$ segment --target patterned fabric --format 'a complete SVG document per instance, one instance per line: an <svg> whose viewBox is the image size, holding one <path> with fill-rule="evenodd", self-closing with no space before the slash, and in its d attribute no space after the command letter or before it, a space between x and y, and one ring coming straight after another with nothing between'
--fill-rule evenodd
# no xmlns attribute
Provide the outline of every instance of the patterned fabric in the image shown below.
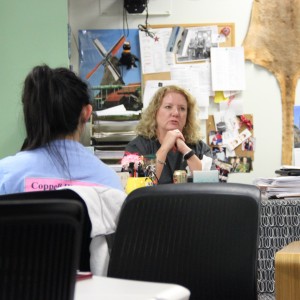
<svg viewBox="0 0 300 300"><path fill-rule="evenodd" d="M275 296L274 294L270 294L264 293L265 294L260 294L259 293L258 298L257 300L275 300Z"/></svg>
<svg viewBox="0 0 300 300"><path fill-rule="evenodd" d="M274 295L275 291L275 253L291 242L300 239L300 199L290 198L288 199L262 200L261 207L261 222L259 232L258 264L258 288L259 300L275 299Z"/></svg>

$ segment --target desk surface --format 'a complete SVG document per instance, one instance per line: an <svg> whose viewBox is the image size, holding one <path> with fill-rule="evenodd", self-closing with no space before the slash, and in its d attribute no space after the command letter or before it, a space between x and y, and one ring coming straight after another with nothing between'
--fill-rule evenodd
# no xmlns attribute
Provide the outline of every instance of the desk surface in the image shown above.
<svg viewBox="0 0 300 300"><path fill-rule="evenodd" d="M168 284L139 281L127 280L104 277L93 276L93 278L81 280L76 283L74 300L100 300L98 299L107 300L152 300L156 299L173 300L188 300L190 296L190 291L182 286L174 284Z"/></svg>

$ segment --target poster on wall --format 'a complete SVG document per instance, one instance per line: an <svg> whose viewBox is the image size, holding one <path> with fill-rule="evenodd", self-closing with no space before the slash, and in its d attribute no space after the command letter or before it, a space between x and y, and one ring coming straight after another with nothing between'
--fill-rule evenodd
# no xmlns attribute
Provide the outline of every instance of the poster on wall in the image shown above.
<svg viewBox="0 0 300 300"><path fill-rule="evenodd" d="M300 106L294 106L294 148L300 148Z"/></svg>
<svg viewBox="0 0 300 300"><path fill-rule="evenodd" d="M94 93L94 109L101 110L112 108L116 106L123 105L128 111L140 111L142 107L141 90L140 46L139 46L138 29L130 29L125 32L121 29L109 29L107 30L79 30L78 36L79 44L79 71L80 77L89 83Z"/></svg>
<svg viewBox="0 0 300 300"><path fill-rule="evenodd" d="M300 106L294 106L294 140L293 159L293 164L296 166L300 166Z"/></svg>

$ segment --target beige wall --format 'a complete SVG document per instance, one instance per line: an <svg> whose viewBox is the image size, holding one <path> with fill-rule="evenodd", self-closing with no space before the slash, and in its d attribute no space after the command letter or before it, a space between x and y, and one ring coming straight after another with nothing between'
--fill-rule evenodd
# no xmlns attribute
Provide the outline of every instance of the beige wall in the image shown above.
<svg viewBox="0 0 300 300"><path fill-rule="evenodd" d="M21 145L24 135L21 113L20 96L22 81L29 70L33 65L45 62L53 66L68 65L67 48L67 27L68 11L66 2L60 0L46 1L28 0L24 1L6 0L0 0L0 21L1 29L0 62L1 102L0 117L0 157L15 153ZM253 165L254 171L249 174L231 174L229 181L251 183L256 177L271 177L275 175L274 171L281 166L281 136L282 132L281 103L280 93L278 84L274 76L266 70L249 62L246 62L246 89L237 97L244 101L244 113L253 114L254 122L254 132L257 142L255 158ZM171 15L149 15L148 24L204 23L221 22L234 22L236 27L236 45L241 45L246 34L251 13L252 0L226 0L171 0ZM72 30L72 52L71 63L76 71L78 67L77 29L97 29L122 28L122 10L117 8L118 14L101 15L100 10L101 2L106 4L110 1L117 6L122 4L121 0L69 0L69 19ZM128 20L129 29L145 22L145 16L139 16L129 15ZM296 104L300 105L299 84L296 94ZM210 111L217 109L213 104ZM202 125L205 130L205 121Z"/></svg>
<svg viewBox="0 0 300 300"><path fill-rule="evenodd" d="M244 101L244 114L253 114L254 124L254 132L257 142L253 167L253 172L246 174L231 174L229 180L230 182L252 183L254 178L261 177L271 177L275 176L274 171L281 166L281 139L282 131L281 98L278 84L274 76L264 68L255 65L246 61L246 89L236 98ZM171 15L158 15L150 14L148 20L148 24L208 23L235 23L236 45L238 46L242 45L243 40L246 35L250 19L253 0L165 0L171 3ZM122 13L122 0L70 0L69 16L73 34L71 62L76 70L78 67L78 52L76 46L77 33L78 29L107 29L122 28L123 24ZM137 28L138 24L145 24L145 15L128 15L128 24L129 28ZM101 5L108 8L109 13L105 14L101 13ZM300 103L299 91L296 94L296 103ZM218 109L212 102L210 112ZM160 1L154 0L149 0L149 8L152 1L157 3ZM205 122L203 122L201 127L205 130Z"/></svg>

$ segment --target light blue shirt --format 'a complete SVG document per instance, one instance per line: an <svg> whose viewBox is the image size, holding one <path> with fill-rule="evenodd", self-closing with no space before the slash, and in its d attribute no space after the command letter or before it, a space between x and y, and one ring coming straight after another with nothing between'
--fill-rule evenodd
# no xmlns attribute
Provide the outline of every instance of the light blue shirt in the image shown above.
<svg viewBox="0 0 300 300"><path fill-rule="evenodd" d="M121 180L115 171L101 161L81 144L72 140L56 140L51 143L51 150L45 147L41 147L33 150L18 152L15 156L10 156L0 160L0 194L5 194L22 192L27 191L50 190L56 189L60 187L72 185L103 185L118 189L123 191Z"/></svg>

